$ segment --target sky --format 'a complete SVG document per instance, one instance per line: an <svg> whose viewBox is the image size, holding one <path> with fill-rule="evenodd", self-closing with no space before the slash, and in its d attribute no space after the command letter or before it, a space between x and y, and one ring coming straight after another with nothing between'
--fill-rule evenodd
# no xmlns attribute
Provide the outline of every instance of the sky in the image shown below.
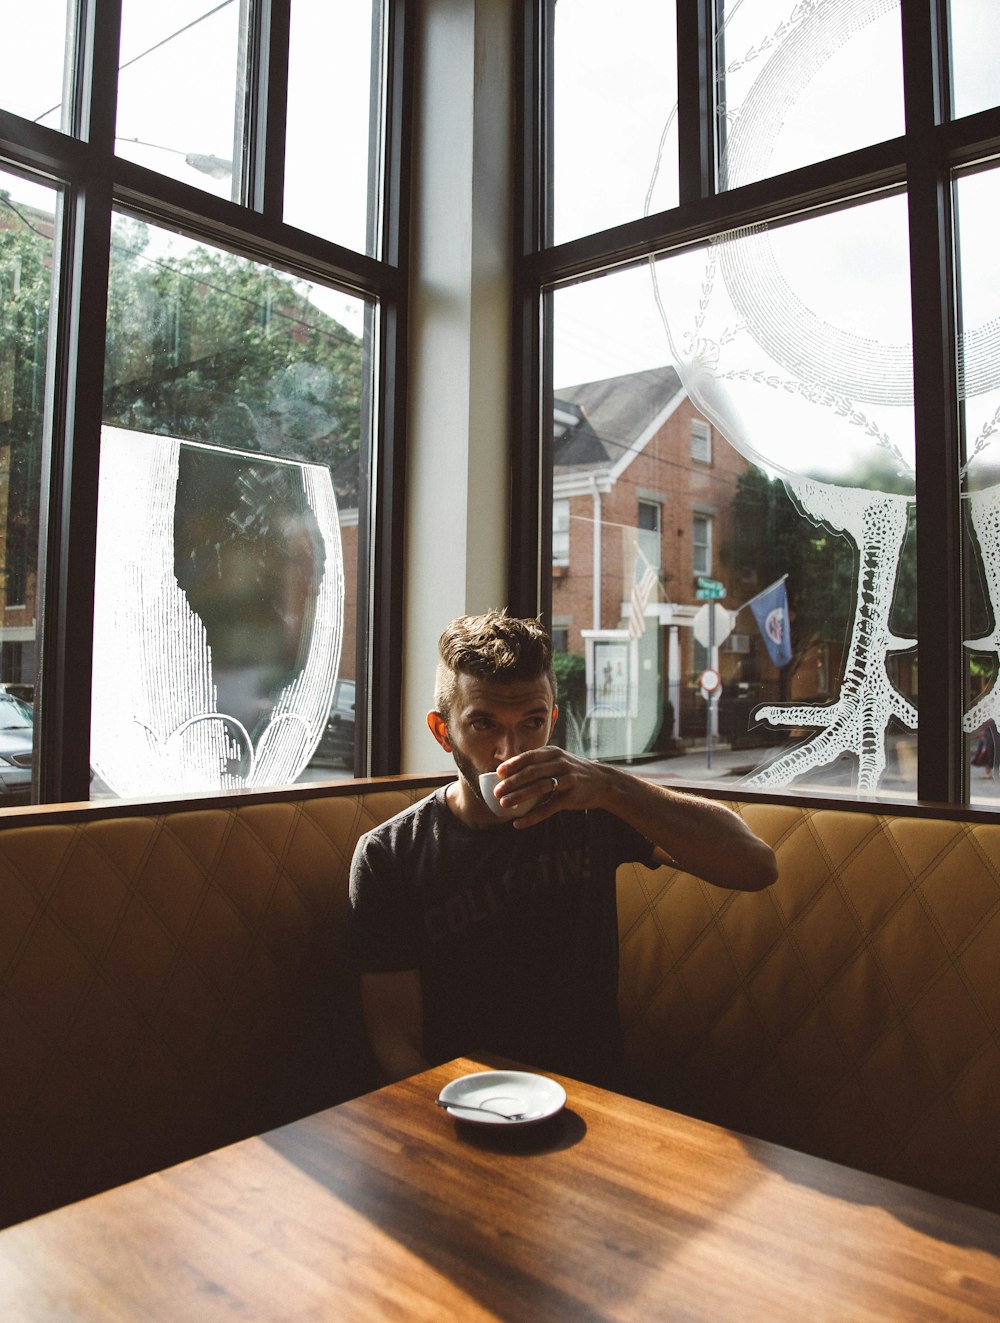
<svg viewBox="0 0 1000 1323"><path fill-rule="evenodd" d="M676 203L675 18L671 0L618 0L611 24L606 0L557 0L555 69L555 235L557 242L668 207ZM745 112L743 176L777 171L900 132L902 124L898 5L891 0L820 0L818 9L836 13L839 45L806 76L792 63L777 86L795 112L775 119L757 94L783 60L783 41L813 21L800 0L724 0L724 52L729 116ZM169 6L123 0L118 152L225 197L231 178L214 179L185 165L187 153L232 158L240 0L176 0ZM285 219L359 250L364 248L372 3L321 3L293 0ZM562 291L557 298L555 379L558 387L660 365L668 359L669 347L648 267ZM818 315L849 332L899 335L899 255L894 241L871 232L841 260L815 244L816 226L804 225L780 238L781 268L791 287ZM0 84L4 107L51 125L58 125L68 0L0 0L6 30L25 34L0 55ZM999 0L951 0L957 111L964 114L994 103L1000 46ZM992 223L981 241L972 226L993 210L986 186L971 187L962 250L979 253L976 282L967 281L970 300L995 310L1000 296L991 277ZM316 302L359 334L363 304L335 291L316 291ZM863 250L871 260L859 271L855 255Z"/></svg>

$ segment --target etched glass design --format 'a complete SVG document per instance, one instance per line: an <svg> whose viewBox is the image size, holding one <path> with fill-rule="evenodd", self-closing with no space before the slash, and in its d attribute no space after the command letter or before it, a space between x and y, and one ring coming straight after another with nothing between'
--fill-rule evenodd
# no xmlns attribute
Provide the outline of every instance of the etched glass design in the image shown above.
<svg viewBox="0 0 1000 1323"><path fill-rule="evenodd" d="M359 456L368 434L361 401L368 368L362 335L363 302L121 215L113 230L100 488L92 743L96 793L131 795L220 790L342 775L353 769Z"/></svg>
<svg viewBox="0 0 1000 1323"><path fill-rule="evenodd" d="M903 131L902 69L899 0L724 0L716 41L719 172L720 188L733 188L897 136Z"/></svg>
<svg viewBox="0 0 1000 1323"><path fill-rule="evenodd" d="M340 658L344 612L343 567L335 498L328 468L203 446L167 436L103 429L95 590L92 767L118 795L179 794L293 782L307 765L323 734Z"/></svg>

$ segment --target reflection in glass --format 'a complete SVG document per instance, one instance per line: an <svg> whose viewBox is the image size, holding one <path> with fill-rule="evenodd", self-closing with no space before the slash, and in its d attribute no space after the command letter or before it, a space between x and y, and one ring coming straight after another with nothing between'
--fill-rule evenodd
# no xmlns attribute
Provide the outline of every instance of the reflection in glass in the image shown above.
<svg viewBox="0 0 1000 1323"><path fill-rule="evenodd" d="M381 118L381 36L382 0L350 5L318 5L307 0L292 0L286 138L284 220L293 225L358 251L377 256L375 222L377 217Z"/></svg>
<svg viewBox="0 0 1000 1323"><path fill-rule="evenodd" d="M176 672L183 665L198 694L198 713L226 713L224 728L202 720L184 740L229 741L223 776L251 784L341 774L353 766L353 681L356 634L357 523L363 382L367 369L361 339L323 308L351 306L352 320L361 321L362 302L205 245L171 236L130 217L118 216L113 231L105 385L105 432L101 458L102 496L114 510L115 473L135 470L133 481L170 535L142 553L156 561L124 581L109 551L98 596L119 622L146 620L140 582L154 583L178 634L189 640L187 661L163 642L170 633L162 617L147 622L160 647L163 692L191 694ZM155 730L158 768L171 749L178 757L161 789L177 789L192 759L169 736L189 718L150 723L136 709L135 722ZM284 706L290 684L302 701L322 693L323 720L317 725L311 706L303 735ZM340 663L327 670L316 649L335 635ZM123 517L111 517L100 536L125 541ZM144 434L158 437L155 460L141 444ZM211 655L211 680L205 679L205 648ZM123 625L105 631L120 643ZM95 709L94 748L101 745ZM282 759L294 743L292 762Z"/></svg>
<svg viewBox="0 0 1000 1323"><path fill-rule="evenodd" d="M244 126L245 75L239 51L246 38L240 27L246 7L232 2L207 7L199 0L177 0L169 6L150 5L147 0L123 0L115 150L120 156L225 198L237 198Z"/></svg>
<svg viewBox="0 0 1000 1323"><path fill-rule="evenodd" d="M967 543L965 599L967 603L967 699L965 721L968 759L971 765L970 801L996 807L1000 740L995 737L1000 711L1000 432L1000 273L996 251L996 219L1000 198L1000 173L996 169L964 175L956 181L961 322L959 377L964 443L962 486Z"/></svg>
<svg viewBox="0 0 1000 1323"><path fill-rule="evenodd" d="M67 83L73 62L76 9L75 0L33 0L32 4L20 4L8 7L4 29L5 38L0 56L0 107L53 129L68 131L71 100L67 92Z"/></svg>
<svg viewBox="0 0 1000 1323"><path fill-rule="evenodd" d="M54 329L53 298L58 195L52 190L0 172L0 697L9 696L33 703L36 672L36 635L39 607L37 577L40 513L40 480L44 439L50 330ZM30 799L32 752L31 731L25 732L25 712L30 721L31 710L6 703L0 723L0 806Z"/></svg>
<svg viewBox="0 0 1000 1323"><path fill-rule="evenodd" d="M644 215L653 172L658 182L657 211L677 204L676 140L668 141L668 129L676 120L676 20L673 0L624 0L614 6L613 20L604 0L564 0L555 7L553 179L554 243L567 240Z"/></svg>
<svg viewBox="0 0 1000 1323"><path fill-rule="evenodd" d="M1000 13L994 0L949 0L953 113L957 118L997 106L1000 96L996 72L1000 54Z"/></svg>
<svg viewBox="0 0 1000 1323"><path fill-rule="evenodd" d="M717 42L720 188L732 188L894 137L903 132L902 60L899 0L825 0L819 4L789 4L784 0L723 0Z"/></svg>
<svg viewBox="0 0 1000 1323"><path fill-rule="evenodd" d="M706 774L721 757L753 787L806 786L911 796L915 789L914 451L905 200L893 198L776 228L755 228L651 264L644 295L632 273L614 274L554 295L556 449L553 496L570 502L570 558L553 583L553 615L572 622L569 647L586 661L595 640L624 637L634 647L639 716L619 727L615 756L695 757ZM634 371L597 376L598 356L579 352L599 325L627 327L647 315L644 303L661 311L660 333ZM654 498L663 508L659 561L641 546L641 506ZM657 571L640 630L631 611L649 565ZM709 427L708 462L692 456L692 434L703 436ZM698 766L665 764L668 773L698 780ZM699 679L707 671L719 674L721 689L709 693ZM593 375L580 385L575 359ZM583 314L589 296L596 314L589 325ZM598 750L609 756L604 720ZM606 361L618 363L621 348L611 345Z"/></svg>

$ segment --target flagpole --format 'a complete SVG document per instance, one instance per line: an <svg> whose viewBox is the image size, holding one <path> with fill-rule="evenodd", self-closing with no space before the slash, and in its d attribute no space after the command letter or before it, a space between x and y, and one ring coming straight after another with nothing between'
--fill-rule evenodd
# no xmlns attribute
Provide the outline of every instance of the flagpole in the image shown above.
<svg viewBox="0 0 1000 1323"><path fill-rule="evenodd" d="M790 574L786 573L754 595L740 606L733 610L731 614L736 615L755 601L762 597L787 580Z"/></svg>

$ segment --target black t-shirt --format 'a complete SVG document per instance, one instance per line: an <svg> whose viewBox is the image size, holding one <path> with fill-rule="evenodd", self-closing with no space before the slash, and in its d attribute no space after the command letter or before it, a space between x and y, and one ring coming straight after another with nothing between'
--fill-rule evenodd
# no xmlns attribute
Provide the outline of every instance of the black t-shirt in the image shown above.
<svg viewBox="0 0 1000 1323"><path fill-rule="evenodd" d="M508 822L476 830L465 826L447 807L443 788L360 838L352 864L347 951L356 968L370 973L419 969L422 983L425 1055L432 1063L479 1051L495 1052L544 1069L602 1083L616 1080L621 1049L617 1007L618 947L615 872L626 861L652 862L653 845L615 816L602 811L563 811L532 828L516 829Z"/></svg>

